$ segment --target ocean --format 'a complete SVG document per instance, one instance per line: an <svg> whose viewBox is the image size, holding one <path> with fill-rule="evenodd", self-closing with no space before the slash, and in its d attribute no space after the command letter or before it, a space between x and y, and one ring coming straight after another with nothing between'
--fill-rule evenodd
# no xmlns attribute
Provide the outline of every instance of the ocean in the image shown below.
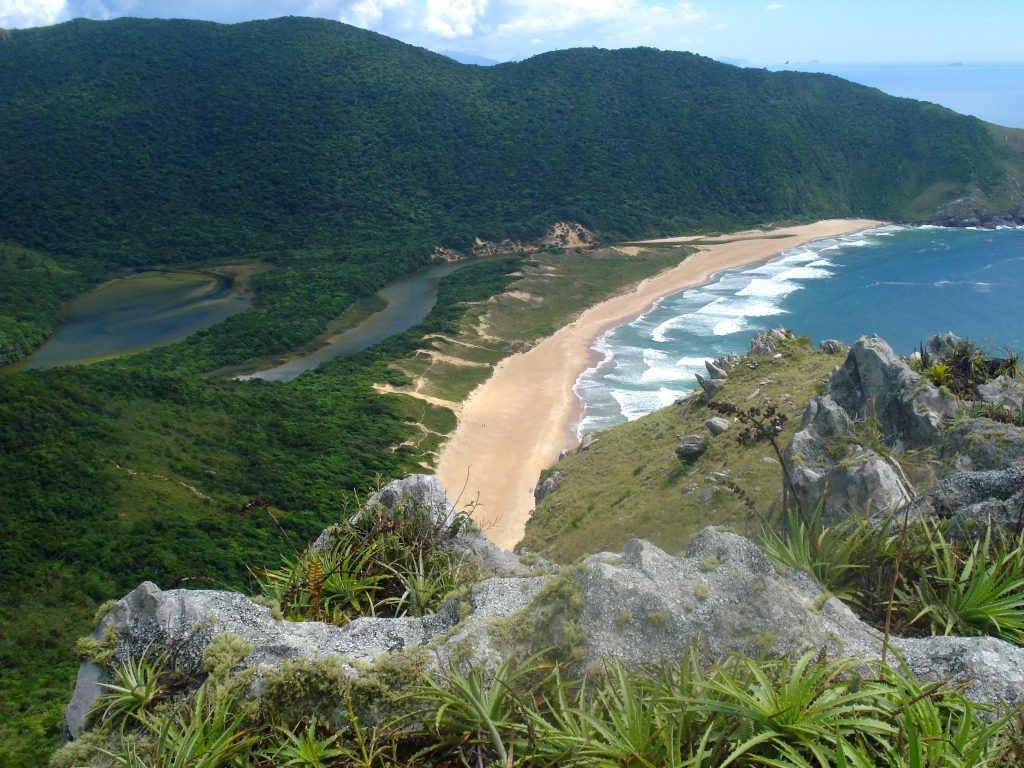
<svg viewBox="0 0 1024 768"><path fill-rule="evenodd" d="M704 361L730 352L745 353L754 332L782 325L817 342L828 337L851 343L864 334L879 333L901 354L911 353L921 341L938 332L951 330L995 352L1005 347L1024 352L1024 228L987 230L889 225L788 250L763 266L726 271L708 284L667 296L637 320L607 332L593 345L601 361L580 375L574 389L585 406L577 431L579 435L631 420L667 405L696 386L693 373L705 373Z"/></svg>

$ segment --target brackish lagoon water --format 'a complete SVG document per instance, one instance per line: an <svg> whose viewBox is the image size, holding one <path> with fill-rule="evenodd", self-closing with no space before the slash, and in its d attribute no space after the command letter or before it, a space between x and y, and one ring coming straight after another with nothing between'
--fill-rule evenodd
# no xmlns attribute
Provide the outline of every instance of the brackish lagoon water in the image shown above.
<svg viewBox="0 0 1024 768"><path fill-rule="evenodd" d="M30 357L13 367L19 369L46 368L83 363L131 353L182 340L196 331L214 324L245 309L249 304L248 297L234 289L232 280L222 275L204 272L148 272L107 283L73 300L66 309L64 319L50 339Z"/></svg>
<svg viewBox="0 0 1024 768"><path fill-rule="evenodd" d="M594 346L603 359L580 376L574 389L585 404L579 435L636 418L669 404L695 387L694 372L705 373L704 361L732 351L744 354L755 331L782 325L817 342L828 337L851 343L866 333L878 333L900 353L911 353L920 341L937 332L951 330L997 351L1004 346L1024 352L1024 229L978 230L886 226L862 233L817 242L787 251L763 266L726 271L708 284L668 296L637 320L607 332Z"/></svg>
<svg viewBox="0 0 1024 768"><path fill-rule="evenodd" d="M329 360L363 350L395 334L409 329L424 319L436 303L438 284L442 278L474 262L461 262L434 265L391 283L376 294L386 302L386 306L354 327L330 339L326 345L311 353L266 370L239 377L243 380L256 378L279 381L286 381Z"/></svg>

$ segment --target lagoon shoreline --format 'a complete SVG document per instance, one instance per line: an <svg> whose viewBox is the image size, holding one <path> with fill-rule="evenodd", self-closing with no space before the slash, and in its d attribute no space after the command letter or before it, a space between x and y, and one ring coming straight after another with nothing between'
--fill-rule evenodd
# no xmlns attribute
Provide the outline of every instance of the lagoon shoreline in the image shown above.
<svg viewBox="0 0 1024 768"><path fill-rule="evenodd" d="M697 236L644 242L671 242L696 245L698 250L680 264L584 311L579 317L527 351L502 359L489 379L474 389L462 406L459 423L441 451L436 471L442 486L460 509L473 503L472 517L498 546L509 549L521 540L534 503L533 489L541 472L556 461L561 451L574 448L582 404L573 387L581 373L594 362L592 345L603 333L639 317L664 296L705 283L726 270L766 262L786 251L814 241L853 233L885 224L872 219L823 220L811 224L768 231L752 230L728 234L714 240Z"/></svg>

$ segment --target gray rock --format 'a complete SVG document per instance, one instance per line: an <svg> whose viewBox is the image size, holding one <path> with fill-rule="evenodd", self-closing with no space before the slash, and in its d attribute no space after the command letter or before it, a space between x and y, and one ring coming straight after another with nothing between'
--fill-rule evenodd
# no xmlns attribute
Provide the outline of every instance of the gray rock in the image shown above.
<svg viewBox="0 0 1024 768"><path fill-rule="evenodd" d="M728 378L728 374L726 370L710 360L705 360L705 366L709 375L712 380L721 381Z"/></svg>
<svg viewBox="0 0 1024 768"><path fill-rule="evenodd" d="M697 434L698 435L688 435L681 438L680 444L675 450L677 457L681 460L687 462L693 462L705 452L708 446L706 436Z"/></svg>
<svg viewBox="0 0 1024 768"><path fill-rule="evenodd" d="M599 439L599 432L589 432L583 436L578 449L579 452L584 452L590 449L593 445L597 443Z"/></svg>
<svg viewBox="0 0 1024 768"><path fill-rule="evenodd" d="M771 356L777 353L778 349L777 341L794 338L792 334L788 329L779 327L772 329L758 332L751 340L750 345L749 354L760 356Z"/></svg>
<svg viewBox="0 0 1024 768"><path fill-rule="evenodd" d="M793 571L781 573L754 543L738 535L706 527L680 559L638 539L628 542L621 557L605 553L589 557L570 577L579 593L546 616L556 623L572 618L582 634L588 663L599 664L614 657L633 665L679 659L694 642L711 661L731 652L782 654L821 650L830 657L879 657L882 644L880 633L859 620L847 606L821 590L808 575ZM316 622L290 622L273 619L268 609L237 593L218 591L161 590L147 581L117 603L96 628L94 637L104 637L109 626L116 630L115 660L123 660L151 648L158 652L174 648L179 672L203 679L202 654L217 634L232 632L254 646L239 666L255 672L249 695L260 696L263 673L290 660L340 657L348 674L361 675L362 666L389 654L420 648L429 649L428 674L472 663L492 672L506 656L507 625L551 608L540 591L554 576L487 579L448 603L436 614L420 618L361 618L343 627ZM990 638L947 638L892 639L892 645L915 673L926 679L964 679L977 701L1024 701L1024 650ZM65 725L69 734L80 735L86 714L109 672L88 663L81 670ZM546 644L549 638L530 635L521 643Z"/></svg>
<svg viewBox="0 0 1024 768"><path fill-rule="evenodd" d="M202 661L204 651L217 634L233 633L254 646L240 666L255 669L258 677L267 669L300 659L312 661L330 656L340 656L348 662L372 663L381 655L439 643L435 659L447 658L453 651L445 645L448 633L459 624L458 599L447 604L439 613L421 618L360 618L342 627L320 622L293 622L273 619L269 609L236 592L204 590L163 590L146 581L116 604L95 630L94 637L103 637L110 626L117 628L116 661L139 656L150 647L159 652L174 648L177 671L200 680L205 676ZM483 647L494 642L489 636L492 619L505 617L526 606L548 577L489 579L463 599L469 599L473 612L471 622L464 622L463 633L471 631ZM109 681L109 673L87 663L80 670L71 705L65 712L65 731L72 736L82 733L85 715L102 690L98 684ZM350 674L359 675L358 666L350 663ZM261 690L258 681L252 691L256 695Z"/></svg>
<svg viewBox="0 0 1024 768"><path fill-rule="evenodd" d="M1002 375L993 380L978 386L978 393L984 402L1003 407L1008 413L1017 414L1024 412L1024 383L1017 379Z"/></svg>
<svg viewBox="0 0 1024 768"><path fill-rule="evenodd" d="M962 342L961 338L951 332L945 332L934 335L929 338L925 344L925 350L928 356L935 362L943 361L949 352Z"/></svg>
<svg viewBox="0 0 1024 768"><path fill-rule="evenodd" d="M559 484L564 478L564 473L559 470L555 470L536 485L534 492L535 503L539 505L541 501L556 490Z"/></svg>
<svg viewBox="0 0 1024 768"><path fill-rule="evenodd" d="M63 734L65 741L77 739L85 728L89 712L95 700L103 691L101 684L110 681L104 669L98 665L90 662L85 662L80 665L77 675L76 683L71 699L65 711ZM94 631L92 639L101 640Z"/></svg>
<svg viewBox="0 0 1024 768"><path fill-rule="evenodd" d="M982 418L960 419L943 434L944 440L941 450L947 462L960 470L1004 469L1018 463L1024 456L1024 430L1015 426Z"/></svg>
<svg viewBox="0 0 1024 768"><path fill-rule="evenodd" d="M706 379L699 374L694 374L697 381L700 386L709 397L716 395L721 389L722 383L720 380Z"/></svg>
<svg viewBox="0 0 1024 768"><path fill-rule="evenodd" d="M921 446L935 443L944 420L956 416L959 406L958 401L942 395L937 388L925 381L897 356L884 340L875 335L860 338L851 348L845 361L829 382L828 391L837 404L854 420L877 417L887 438Z"/></svg>
<svg viewBox="0 0 1024 768"><path fill-rule="evenodd" d="M801 510L814 510L822 499L824 520L833 521L855 514L887 514L908 503L910 495L900 474L890 461L848 439L847 434L851 426L849 416L828 394L811 401L805 410L800 427L783 455Z"/></svg>
<svg viewBox="0 0 1024 768"><path fill-rule="evenodd" d="M711 434L716 436L721 434L729 428L730 424L729 420L723 417L717 416L708 419L704 422L704 426L711 432Z"/></svg>
<svg viewBox="0 0 1024 768"><path fill-rule="evenodd" d="M971 700L996 704L1016 704L1024 700L1024 649L990 637L929 637L925 638L893 638L892 647L921 681L945 681L966 683L965 695Z"/></svg>
<svg viewBox="0 0 1024 768"><path fill-rule="evenodd" d="M827 354L835 354L846 353L849 349L849 347L841 341L833 339L825 339L820 342L820 347L821 351Z"/></svg>
<svg viewBox="0 0 1024 768"><path fill-rule="evenodd" d="M936 517L953 520L965 528L972 524L986 525L990 521L1015 531L1024 513L1024 463L1007 469L1000 470L959 472L945 477L932 489L918 496L900 512L900 516L905 512L911 517Z"/></svg>
<svg viewBox="0 0 1024 768"><path fill-rule="evenodd" d="M699 643L702 654L713 660L731 652L776 654L824 651L828 657L880 657L882 644L880 633L859 620L846 605L824 593L811 578L800 572L779 573L770 560L749 539L707 527L694 541L683 558L672 557L649 543L630 540L618 562L603 555L589 557L577 578L584 601L579 622L587 637L588 662L599 663L613 657L632 665L682 658L692 644ZM973 700L996 703L1024 700L1024 649L990 638L937 637L921 639L894 638L890 645L914 673L925 680L964 681ZM898 668L899 661L889 654L890 663Z"/></svg>

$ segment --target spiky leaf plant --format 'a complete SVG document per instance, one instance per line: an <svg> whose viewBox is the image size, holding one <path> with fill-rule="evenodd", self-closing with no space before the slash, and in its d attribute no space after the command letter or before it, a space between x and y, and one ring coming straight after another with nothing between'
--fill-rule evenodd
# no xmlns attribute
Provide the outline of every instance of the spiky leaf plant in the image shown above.
<svg viewBox="0 0 1024 768"><path fill-rule="evenodd" d="M898 600L912 616L911 624L926 618L933 633L971 635L989 634L1019 644L1024 643L1024 541L1020 537L1007 543L998 542L991 526L987 527L983 536L968 550L963 550L956 541L947 539L937 526L925 524L931 557L920 575L912 581L906 580L897 594Z"/></svg>

